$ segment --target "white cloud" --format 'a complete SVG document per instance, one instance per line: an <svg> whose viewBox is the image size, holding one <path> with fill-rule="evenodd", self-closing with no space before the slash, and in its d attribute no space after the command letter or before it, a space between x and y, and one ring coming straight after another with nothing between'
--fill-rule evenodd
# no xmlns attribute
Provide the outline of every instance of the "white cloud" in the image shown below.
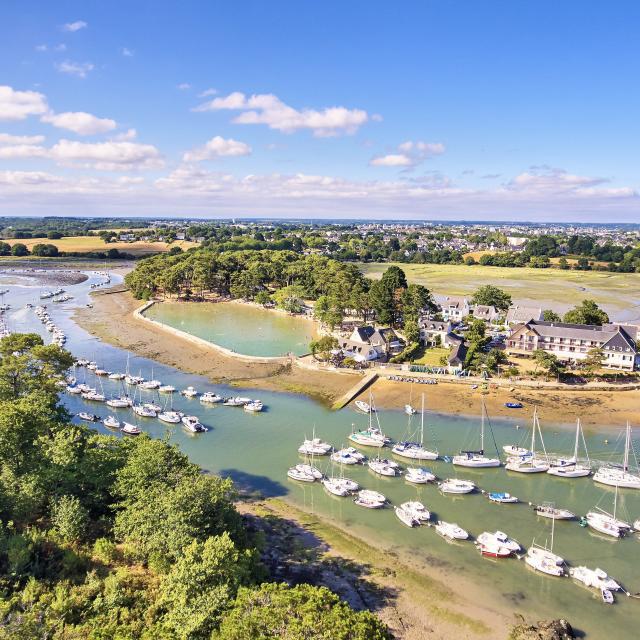
<svg viewBox="0 0 640 640"><path fill-rule="evenodd" d="M41 135L25 136L18 136L4 133L0 133L0 145L34 145L41 144L45 139L45 137Z"/></svg>
<svg viewBox="0 0 640 640"><path fill-rule="evenodd" d="M87 27L88 26L87 22L80 20L64 24L62 28L64 31L71 32L76 32Z"/></svg>
<svg viewBox="0 0 640 640"><path fill-rule="evenodd" d="M96 67L90 62L81 63L70 61L63 61L63 62L55 64L55 67L59 72L74 76L85 79L89 72L93 70Z"/></svg>
<svg viewBox="0 0 640 640"><path fill-rule="evenodd" d="M161 168L164 164L160 153L156 147L152 145L121 141L112 141L97 143L84 143L62 139L50 149L49 156L60 164L93 168L112 171L125 171L131 169L154 169Z"/></svg>
<svg viewBox="0 0 640 640"><path fill-rule="evenodd" d="M114 136L114 140L119 141L127 141L134 140L137 136L137 131L133 128L129 128L127 131L121 132Z"/></svg>
<svg viewBox="0 0 640 640"><path fill-rule="evenodd" d="M216 136L202 146L195 148L184 154L183 159L186 162L195 162L222 157L246 156L251 154L252 150L248 144L232 139L225 139L220 136Z"/></svg>
<svg viewBox="0 0 640 640"><path fill-rule="evenodd" d="M125 57L133 57L134 55L134 51L126 47L123 47L121 50L121 55Z"/></svg>
<svg viewBox="0 0 640 640"><path fill-rule="evenodd" d="M5 85L0 85L0 120L22 120L31 115L40 115L46 112L48 108L45 96L40 93L32 91L16 91L12 87Z"/></svg>
<svg viewBox="0 0 640 640"><path fill-rule="evenodd" d="M35 50L38 52L45 52L48 50L48 46L46 44L43 44L35 46Z"/></svg>
<svg viewBox="0 0 640 640"><path fill-rule="evenodd" d="M104 118L100 118L85 112L66 112L57 114L51 113L42 116L41 121L50 124L56 127L69 130L81 135L93 135L107 132L117 128L117 123L112 119Z"/></svg>
<svg viewBox="0 0 640 640"><path fill-rule="evenodd" d="M215 88L210 88L205 90L198 94L198 97L202 98L212 96L217 94L218 92Z"/></svg>
<svg viewBox="0 0 640 640"><path fill-rule="evenodd" d="M396 167L414 167L421 163L428 157L444 153L445 149L444 145L440 143L429 143L421 141L407 141L398 145L396 153L373 157L369 164L373 166Z"/></svg>
<svg viewBox="0 0 640 640"><path fill-rule="evenodd" d="M187 90L191 88L191 84L187 83L180 83L182 84L178 84L177 87L179 90L183 91Z"/></svg>
<svg viewBox="0 0 640 640"><path fill-rule="evenodd" d="M370 119L366 111L359 109L348 109L344 107L331 107L320 110L306 109L298 110L286 104L273 94L260 94L247 97L242 92L234 92L226 96L213 99L194 108L194 111L238 110L243 112L232 121L238 124L265 124L270 128L286 133L290 133L303 129L310 129L316 137L323 137L354 133Z"/></svg>
<svg viewBox="0 0 640 640"><path fill-rule="evenodd" d="M19 144L13 144L8 146L0 146L0 159L23 159L30 158L47 157L47 149L39 145Z"/></svg>
<svg viewBox="0 0 640 640"><path fill-rule="evenodd" d="M604 178L573 175L563 169L541 166L535 166L516 176L505 185L506 189L513 191L534 192L540 193L545 192L559 193L564 192L572 192L589 187L591 188L609 181Z"/></svg>

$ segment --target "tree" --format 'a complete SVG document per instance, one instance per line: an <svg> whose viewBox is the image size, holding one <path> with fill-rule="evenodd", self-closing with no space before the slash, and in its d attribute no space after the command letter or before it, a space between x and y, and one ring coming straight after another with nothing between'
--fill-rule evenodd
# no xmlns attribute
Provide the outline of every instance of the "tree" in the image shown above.
<svg viewBox="0 0 640 640"><path fill-rule="evenodd" d="M7 256L11 254L11 245L6 242L0 241L0 255L3 256Z"/></svg>
<svg viewBox="0 0 640 640"><path fill-rule="evenodd" d="M499 367L508 363L508 359L504 350L495 348L494 348L489 351L486 358L485 362L487 369L491 371L497 371Z"/></svg>
<svg viewBox="0 0 640 640"><path fill-rule="evenodd" d="M550 309L547 309L543 311L543 320L547 322L561 322L561 318L559 314L558 314L554 311Z"/></svg>
<svg viewBox="0 0 640 640"><path fill-rule="evenodd" d="M558 265L561 270L567 270L571 268L566 258L564 256L559 259Z"/></svg>
<svg viewBox="0 0 640 640"><path fill-rule="evenodd" d="M59 253L57 246L52 244L47 244L37 243L32 248L32 255L39 257L58 257Z"/></svg>
<svg viewBox="0 0 640 640"><path fill-rule="evenodd" d="M402 293L401 297L402 305L402 313L404 321L418 321L424 309L436 309L430 291L425 287L418 284L410 284Z"/></svg>
<svg viewBox="0 0 640 640"><path fill-rule="evenodd" d="M595 325L600 326L609 322L609 315L599 307L596 302L590 299L586 299L581 303L565 314L563 318L564 322L574 324Z"/></svg>
<svg viewBox="0 0 640 640"><path fill-rule="evenodd" d="M271 296L269 294L266 290L262 290L257 292L255 296L254 300L257 304L264 305L268 304L271 300Z"/></svg>
<svg viewBox="0 0 640 640"><path fill-rule="evenodd" d="M55 240L60 239L64 236L63 235L62 233L58 231L52 230L47 233L47 238L51 240Z"/></svg>
<svg viewBox="0 0 640 640"><path fill-rule="evenodd" d="M389 640L393 637L384 624L368 611L355 612L335 594L325 588L303 584L293 587L283 584L262 584L259 589L241 588L232 608L222 621L219 631L213 634L212 640L245 640L249 638L264 640L300 640L314 638L320 640Z"/></svg>
<svg viewBox="0 0 640 640"><path fill-rule="evenodd" d="M418 324L415 320L406 320L404 327L404 334L408 343L416 343L420 341L420 328Z"/></svg>
<svg viewBox="0 0 640 640"><path fill-rule="evenodd" d="M289 285L276 291L272 296L276 306L291 313L300 313L302 310L302 302L304 295L304 291L302 287L298 285Z"/></svg>
<svg viewBox="0 0 640 640"><path fill-rule="evenodd" d="M88 522L88 514L78 497L67 495L63 495L54 502L51 511L51 520L54 528L63 540L67 542L76 542L82 539L85 535Z"/></svg>
<svg viewBox="0 0 640 640"><path fill-rule="evenodd" d="M541 349L537 349L533 352L533 356L536 361L536 366L540 366L544 370L550 375L555 376L559 376L565 369L564 365L560 362L555 354L548 353Z"/></svg>
<svg viewBox="0 0 640 640"><path fill-rule="evenodd" d="M17 243L12 246L11 253L13 256L20 257L26 256L30 253L26 245L22 243Z"/></svg>
<svg viewBox="0 0 640 640"><path fill-rule="evenodd" d="M593 347L587 352L587 356L582 362L582 367L587 371L592 374L602 367L602 363L604 358L604 352L602 348L597 347Z"/></svg>
<svg viewBox="0 0 640 640"><path fill-rule="evenodd" d="M380 280L373 283L370 288L369 293L369 298L371 305L375 311L378 322L382 324L396 325L399 320L401 309L401 299L403 292L407 287L407 283L405 274L403 270L395 265L391 265L383 274Z"/></svg>
<svg viewBox="0 0 640 640"><path fill-rule="evenodd" d="M310 349L312 354L315 359L325 361L330 359L331 355L331 351L338 347L338 341L334 336L326 335L314 340L310 344Z"/></svg>
<svg viewBox="0 0 640 640"><path fill-rule="evenodd" d="M504 291L493 285L483 285L476 290L471 300L472 304L477 305L482 305L493 306L500 311L506 311L509 307L511 305L512 299L510 295Z"/></svg>

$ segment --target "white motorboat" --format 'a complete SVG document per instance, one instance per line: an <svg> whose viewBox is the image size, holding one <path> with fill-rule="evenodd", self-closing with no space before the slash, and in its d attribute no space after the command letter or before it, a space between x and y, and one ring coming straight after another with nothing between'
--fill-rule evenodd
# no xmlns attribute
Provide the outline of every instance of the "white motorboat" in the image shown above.
<svg viewBox="0 0 640 640"><path fill-rule="evenodd" d="M113 416L109 416L104 419L103 420L103 424L108 428L115 429L119 429L122 427L122 423L116 418Z"/></svg>
<svg viewBox="0 0 640 640"><path fill-rule="evenodd" d="M452 463L457 466L472 468L486 468L499 467L502 463L498 457L492 458L485 455L484 448L485 416L487 415L485 402L483 396L482 402L480 437L480 450L461 451L459 455L453 456Z"/></svg>
<svg viewBox="0 0 640 640"><path fill-rule="evenodd" d="M369 413L375 412L375 408L373 408L373 406L366 402L361 400L356 400L354 404L361 411L368 414Z"/></svg>
<svg viewBox="0 0 640 640"><path fill-rule="evenodd" d="M460 527L455 523L451 523L444 521L438 521L435 526L436 531L442 536L452 540L465 540L469 538L469 533Z"/></svg>
<svg viewBox="0 0 640 640"><path fill-rule="evenodd" d="M136 404L138 405L133 405L132 409L135 414L141 417L156 418L158 413L153 409L144 405Z"/></svg>
<svg viewBox="0 0 640 640"><path fill-rule="evenodd" d="M631 448L631 427L627 422L624 454L622 467L607 466L598 468L593 477L595 482L619 488L640 489L640 474L635 474L630 472L629 461L629 455Z"/></svg>
<svg viewBox="0 0 640 640"><path fill-rule="evenodd" d="M245 405L252 401L250 398L238 397L232 397L224 399L223 403L225 406L240 407Z"/></svg>
<svg viewBox="0 0 640 640"><path fill-rule="evenodd" d="M188 398L192 398L198 396L199 392L192 386L188 386L188 387L181 391L181 395Z"/></svg>
<svg viewBox="0 0 640 640"><path fill-rule="evenodd" d="M569 575L576 580L584 584L585 586L595 588L599 590L606 589L613 591L621 590L621 586L603 570L598 568L592 570L585 566L578 566L569 569Z"/></svg>
<svg viewBox="0 0 640 640"><path fill-rule="evenodd" d="M534 510L537 515L554 520L570 520L575 519L576 515L569 510L557 508L552 503L544 503L541 505L534 506Z"/></svg>
<svg viewBox="0 0 640 640"><path fill-rule="evenodd" d="M246 404L245 404L243 408L245 412L253 413L257 413L262 411L264 407L263 403L259 400L253 400Z"/></svg>
<svg viewBox="0 0 640 640"><path fill-rule="evenodd" d="M328 443L323 441L319 438L314 437L311 439L305 439L298 449L298 453L306 455L328 455L333 447Z"/></svg>
<svg viewBox="0 0 640 640"><path fill-rule="evenodd" d="M436 476L432 473L430 469L412 467L408 467L404 476L405 480L412 483L417 484L425 484L436 480Z"/></svg>
<svg viewBox="0 0 640 640"><path fill-rule="evenodd" d="M507 534L501 531L497 531L493 533L484 532L477 537L477 545L483 555L491 557L507 557L514 553L519 553L522 549L521 545L514 539L510 538Z"/></svg>
<svg viewBox="0 0 640 640"><path fill-rule="evenodd" d="M321 481L326 490L336 496L345 497L351 494L359 489L359 485L354 481L347 478L339 477L330 477L324 478Z"/></svg>
<svg viewBox="0 0 640 640"><path fill-rule="evenodd" d="M139 385L142 389L149 390L154 390L159 389L162 385L161 381L153 379L151 380L144 381L139 383Z"/></svg>
<svg viewBox="0 0 640 640"><path fill-rule="evenodd" d="M507 492L490 492L486 494L488 498L491 502L502 504L514 503L518 503L519 499L511 494Z"/></svg>
<svg viewBox="0 0 640 640"><path fill-rule="evenodd" d="M429 521L431 517L431 513L425 506L422 502L416 501L406 501L408 502L401 503L400 507L410 514L421 523L424 523Z"/></svg>
<svg viewBox="0 0 640 640"><path fill-rule="evenodd" d="M288 469L287 476L291 479L302 482L307 482L311 483L315 482L317 478L312 474L304 471L298 468L298 466L295 466Z"/></svg>
<svg viewBox="0 0 640 640"><path fill-rule="evenodd" d="M601 597L604 603L607 604L614 604L614 596L610 589L602 589L601 592Z"/></svg>
<svg viewBox="0 0 640 640"><path fill-rule="evenodd" d="M103 377L109 376L111 372L108 371L104 369L98 368L93 372L98 376Z"/></svg>
<svg viewBox="0 0 640 640"><path fill-rule="evenodd" d="M547 471L550 467L539 423L536 406L533 416L532 433L531 446L529 452L523 456L509 458L505 466L506 470L522 473L542 473ZM544 451L544 457L540 458L536 456L536 434L538 434Z"/></svg>
<svg viewBox="0 0 640 640"><path fill-rule="evenodd" d="M98 402L105 402L105 395L96 391L89 391L80 395L84 400Z"/></svg>
<svg viewBox="0 0 640 640"><path fill-rule="evenodd" d="M475 491L476 485L470 481L455 478L453 479L447 479L439 483L439 488L442 493L449 494L467 494Z"/></svg>
<svg viewBox="0 0 640 640"><path fill-rule="evenodd" d="M124 380L126 384L131 386L135 386L139 385L144 382L144 378L140 376L134 376L126 374Z"/></svg>
<svg viewBox="0 0 640 640"><path fill-rule="evenodd" d="M181 419L183 426L189 431L193 433L197 433L204 432L208 431L207 427L200 423L199 419L195 416L188 416L184 415Z"/></svg>
<svg viewBox="0 0 640 640"><path fill-rule="evenodd" d="M411 514L411 513L400 506L396 506L394 509L396 515L401 522L407 526L411 528L416 527L420 525L420 521Z"/></svg>
<svg viewBox="0 0 640 640"><path fill-rule="evenodd" d="M504 453L512 457L519 457L528 455L530 452L527 448L514 445L504 445L502 448Z"/></svg>
<svg viewBox="0 0 640 640"><path fill-rule="evenodd" d="M334 452L331 456L331 460L338 463L350 465L363 463L366 459L366 456L353 447L347 447Z"/></svg>
<svg viewBox="0 0 640 640"><path fill-rule="evenodd" d="M184 414L180 412L174 411L164 411L157 414L157 418L161 421L166 423L175 424L180 423Z"/></svg>
<svg viewBox="0 0 640 640"><path fill-rule="evenodd" d="M633 524L633 528L636 532L640 532L640 519L636 520L635 520Z"/></svg>
<svg viewBox="0 0 640 640"><path fill-rule="evenodd" d="M406 458L418 460L436 460L438 457L438 452L430 451L424 447L424 393L422 395L420 434L419 441L401 441L394 445L392 449L393 453L399 456Z"/></svg>
<svg viewBox="0 0 640 640"><path fill-rule="evenodd" d="M200 401L206 403L211 403L213 404L222 402L223 398L215 393L213 392L204 392L200 397Z"/></svg>
<svg viewBox="0 0 640 640"><path fill-rule="evenodd" d="M173 393L177 390L174 386L170 385L163 385L158 388L158 392L163 393Z"/></svg>
<svg viewBox="0 0 640 640"><path fill-rule="evenodd" d="M91 422L96 422L100 420L99 416L85 412L80 412L79 414L78 412L78 417L83 420Z"/></svg>
<svg viewBox="0 0 640 640"><path fill-rule="evenodd" d="M413 408L411 404L405 404L404 408L404 412L408 415L413 415L418 412L417 411L415 408Z"/></svg>
<svg viewBox="0 0 640 640"><path fill-rule="evenodd" d="M395 477L401 473L398 464L393 461L387 459L373 458L368 461L367 465L373 472L379 475L391 477Z"/></svg>
<svg viewBox="0 0 640 640"><path fill-rule="evenodd" d="M155 403L151 402L152 403L143 403L143 406L148 409L157 413L161 412L163 409L161 406Z"/></svg>
<svg viewBox="0 0 640 640"><path fill-rule="evenodd" d="M138 435L143 432L139 427L128 422L124 422L122 427L121 432L128 435Z"/></svg>
<svg viewBox="0 0 640 640"><path fill-rule="evenodd" d="M125 376L125 374L123 373L116 372L109 374L108 378L112 380L118 380L116 381L124 380Z"/></svg>
<svg viewBox="0 0 640 640"><path fill-rule="evenodd" d="M75 395L78 395L82 393L82 389L80 389L80 387L73 385L67 385L65 389L67 393Z"/></svg>
<svg viewBox="0 0 640 640"><path fill-rule="evenodd" d="M366 508L374 509L383 508L386 504L386 497L378 492L370 490L360 490L354 502L355 504Z"/></svg>
<svg viewBox="0 0 640 640"><path fill-rule="evenodd" d="M132 401L129 397L123 396L112 398L106 401L107 405L113 408L126 408L132 406Z"/></svg>
<svg viewBox="0 0 640 640"><path fill-rule="evenodd" d="M591 475L591 465L589 461L587 448L585 439L581 429L580 418L576 423L576 430L573 456L567 459L562 458L552 461L550 467L547 471L548 474L569 479L584 477ZM586 454L586 464L580 463L578 459L579 439L582 434L582 440Z"/></svg>

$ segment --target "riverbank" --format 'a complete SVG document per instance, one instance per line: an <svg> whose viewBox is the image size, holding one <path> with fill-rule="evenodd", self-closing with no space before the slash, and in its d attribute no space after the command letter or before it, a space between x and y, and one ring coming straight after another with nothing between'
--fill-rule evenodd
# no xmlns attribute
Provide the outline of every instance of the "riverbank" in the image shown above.
<svg viewBox="0 0 640 640"><path fill-rule="evenodd" d="M358 538L327 520L299 509L280 499L239 502L237 508L246 516L258 516L270 552L267 562L280 572L282 579L293 580L298 576L327 586L338 593L354 607L372 610L386 623L397 638L407 640L456 638L460 640L506 638L509 628L518 621L515 612L493 609L486 594L448 566L427 565L413 556L409 558L393 549L380 549L369 541Z"/></svg>
<svg viewBox="0 0 640 640"><path fill-rule="evenodd" d="M94 309L77 309L73 317L85 330L107 342L190 373L202 375L217 383L235 384L254 388L306 394L329 405L343 395L356 381L355 374L286 364L247 361L224 353L212 345L196 344L173 335L153 324L134 317L134 311L141 305L128 291L105 292L93 295ZM535 389L502 387L494 388L490 384L486 400L489 413L495 417L519 418L526 423L530 418L532 405L538 406L542 422L570 423L580 416L586 428L606 425L619 427L629 421L636 424L640 419L640 390L619 391ZM447 414L480 415L480 390L465 384L442 382L436 385L422 386L380 378L372 387L376 403L381 408L402 408L409 400L416 406L423 391L425 395L428 410ZM505 409L504 402L519 401L525 405L524 410ZM368 395L368 389L362 395L364 400Z"/></svg>

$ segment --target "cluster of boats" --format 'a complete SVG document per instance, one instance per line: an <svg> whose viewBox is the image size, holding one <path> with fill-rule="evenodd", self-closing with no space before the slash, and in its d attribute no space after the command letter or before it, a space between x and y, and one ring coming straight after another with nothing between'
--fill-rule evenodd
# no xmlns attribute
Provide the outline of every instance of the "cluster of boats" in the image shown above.
<svg viewBox="0 0 640 640"><path fill-rule="evenodd" d="M47 310L46 306L38 306L34 308L35 314L38 318L45 326L46 330L52 334L52 343L57 345L63 347L66 342L66 335L52 320Z"/></svg>
<svg viewBox="0 0 640 640"><path fill-rule="evenodd" d="M61 296L66 293L63 288L59 288L55 290L44 291L39 295L40 299L44 300L48 299L52 299L56 297ZM70 297L67 299L71 299L71 295Z"/></svg>

